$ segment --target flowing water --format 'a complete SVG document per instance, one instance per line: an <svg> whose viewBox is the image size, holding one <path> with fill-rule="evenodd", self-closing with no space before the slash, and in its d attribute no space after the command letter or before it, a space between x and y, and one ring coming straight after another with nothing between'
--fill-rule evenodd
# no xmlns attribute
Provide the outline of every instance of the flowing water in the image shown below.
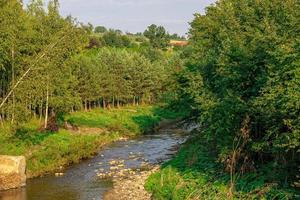
<svg viewBox="0 0 300 200"><path fill-rule="evenodd" d="M106 179L102 179L97 176L100 170L104 172L110 171L111 164L109 163L113 160L124 160L124 168L139 169L143 163L156 164L169 159L174 152L174 148L185 141L185 137L179 134L175 134L173 129L165 129L158 134L152 135L147 135L131 140L117 142L108 146L99 152L99 154L92 159L85 160L78 164L72 166L65 170L64 175L59 177L52 175L39 178L31 179L27 181L27 186L21 189L0 192L0 199L5 200L101 200L105 192L113 187L113 182L111 178Z"/></svg>

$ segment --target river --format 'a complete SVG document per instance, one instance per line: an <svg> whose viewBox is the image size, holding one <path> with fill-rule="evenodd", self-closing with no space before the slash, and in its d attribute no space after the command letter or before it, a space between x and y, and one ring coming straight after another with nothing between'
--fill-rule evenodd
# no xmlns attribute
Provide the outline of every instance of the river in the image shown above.
<svg viewBox="0 0 300 200"><path fill-rule="evenodd" d="M0 192L0 199L3 200L102 200L104 193L113 187L113 182L112 178L101 178L96 175L100 173L104 174L111 171L111 162L116 161L122 161L124 166L121 167L124 169L131 169L139 171L142 165L146 163L150 165L157 164L170 158L174 152L174 148L185 141L185 137L183 135L174 133L174 129L164 129L158 134L141 136L141 137L125 141L116 142L99 151L98 155L91 159L85 160L78 164L73 165L65 170L63 176L48 175L44 177L31 179L27 180L27 186L20 189Z"/></svg>

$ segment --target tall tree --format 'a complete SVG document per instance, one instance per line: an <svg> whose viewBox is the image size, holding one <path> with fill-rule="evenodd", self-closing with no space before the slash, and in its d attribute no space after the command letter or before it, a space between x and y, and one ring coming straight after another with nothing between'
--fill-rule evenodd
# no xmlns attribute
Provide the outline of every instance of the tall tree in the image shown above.
<svg viewBox="0 0 300 200"><path fill-rule="evenodd" d="M299 153L300 143L299 124L300 73L299 33L300 5L298 0L281 1L277 0L264 1L246 0L223 0L217 2L215 6L208 7L206 15L197 14L191 25L190 36L193 50L186 73L180 78L187 99L192 99L201 115L199 117L203 128L203 133L211 144L220 160L225 166L233 162L238 163L233 170L251 170L263 163L276 163L276 170L284 174L285 180L280 176L274 177L274 173L267 176L271 182L275 179L281 183L291 182L295 179L296 167L299 162ZM236 149L231 149L233 144ZM235 154L237 148L239 153Z"/></svg>
<svg viewBox="0 0 300 200"><path fill-rule="evenodd" d="M162 26L158 26L154 24L153 24L149 26L148 26L147 30L144 31L144 36L148 38L150 41L150 45L151 43L152 47L162 49L166 49L169 44L170 41L169 36L164 27Z"/></svg>

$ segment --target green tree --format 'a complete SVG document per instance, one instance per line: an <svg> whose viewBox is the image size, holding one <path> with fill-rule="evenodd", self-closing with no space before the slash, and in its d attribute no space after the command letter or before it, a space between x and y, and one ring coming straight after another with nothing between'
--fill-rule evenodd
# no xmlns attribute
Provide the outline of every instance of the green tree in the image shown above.
<svg viewBox="0 0 300 200"><path fill-rule="evenodd" d="M147 30L144 31L144 36L148 38L152 47L161 49L165 49L168 47L169 43L169 36L164 27L162 26L158 26L154 24L148 26Z"/></svg>
<svg viewBox="0 0 300 200"><path fill-rule="evenodd" d="M299 27L300 12L299 1L293 0L286 1L274 0L269 1L241 0L221 0L214 6L208 7L205 15L196 14L190 32L192 51L186 72L180 77L185 100L193 101L192 105L202 114L199 116L203 131L221 162L235 170L250 170L254 168L258 169L263 163L272 163L278 167L273 168L281 175L277 176L273 173L265 174L266 182L293 183L299 162L300 133L299 128L299 113L300 83L299 74L300 70L299 37L300 25ZM239 163L234 166L230 165L233 161ZM232 145L237 146L232 150ZM238 151L238 156L234 153Z"/></svg>
<svg viewBox="0 0 300 200"><path fill-rule="evenodd" d="M107 28L103 26L96 26L94 30L95 33L103 33L107 32Z"/></svg>

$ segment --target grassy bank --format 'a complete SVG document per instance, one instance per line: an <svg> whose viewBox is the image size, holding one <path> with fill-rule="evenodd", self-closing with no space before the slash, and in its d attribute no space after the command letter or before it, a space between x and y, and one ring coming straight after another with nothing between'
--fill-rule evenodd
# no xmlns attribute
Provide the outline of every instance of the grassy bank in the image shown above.
<svg viewBox="0 0 300 200"><path fill-rule="evenodd" d="M232 179L228 173L224 172L224 166L221 165L216 158L213 152L208 150L208 145L203 138L194 136L185 144L184 144L178 153L175 158L164 164L159 172L154 174L149 177L145 185L146 189L153 194L154 199L163 200L208 199L214 200L233 199L295 199L299 198L296 191L289 186L281 185L275 181L280 174L269 169L270 166L266 166L252 173L240 174L235 174ZM234 183L234 187L230 187L231 179Z"/></svg>
<svg viewBox="0 0 300 200"><path fill-rule="evenodd" d="M38 131L40 125L38 120L31 120L30 122L20 125L16 128L12 127L8 124L0 125L0 154L7 155L25 155L27 162L27 172L30 177L39 176L49 172L53 172L63 166L79 162L81 159L91 157L104 145L117 140L122 137L131 137L136 136L144 132L149 130L160 122L164 118L175 119L182 115L182 113L175 113L164 109L160 107L144 106L138 107L129 107L117 109L105 110L98 109L87 112L78 112L65 116L65 120L75 126L81 128L85 128L85 134L81 134L75 131L67 130L60 128L59 132L55 133ZM93 134L89 134L90 127Z"/></svg>

